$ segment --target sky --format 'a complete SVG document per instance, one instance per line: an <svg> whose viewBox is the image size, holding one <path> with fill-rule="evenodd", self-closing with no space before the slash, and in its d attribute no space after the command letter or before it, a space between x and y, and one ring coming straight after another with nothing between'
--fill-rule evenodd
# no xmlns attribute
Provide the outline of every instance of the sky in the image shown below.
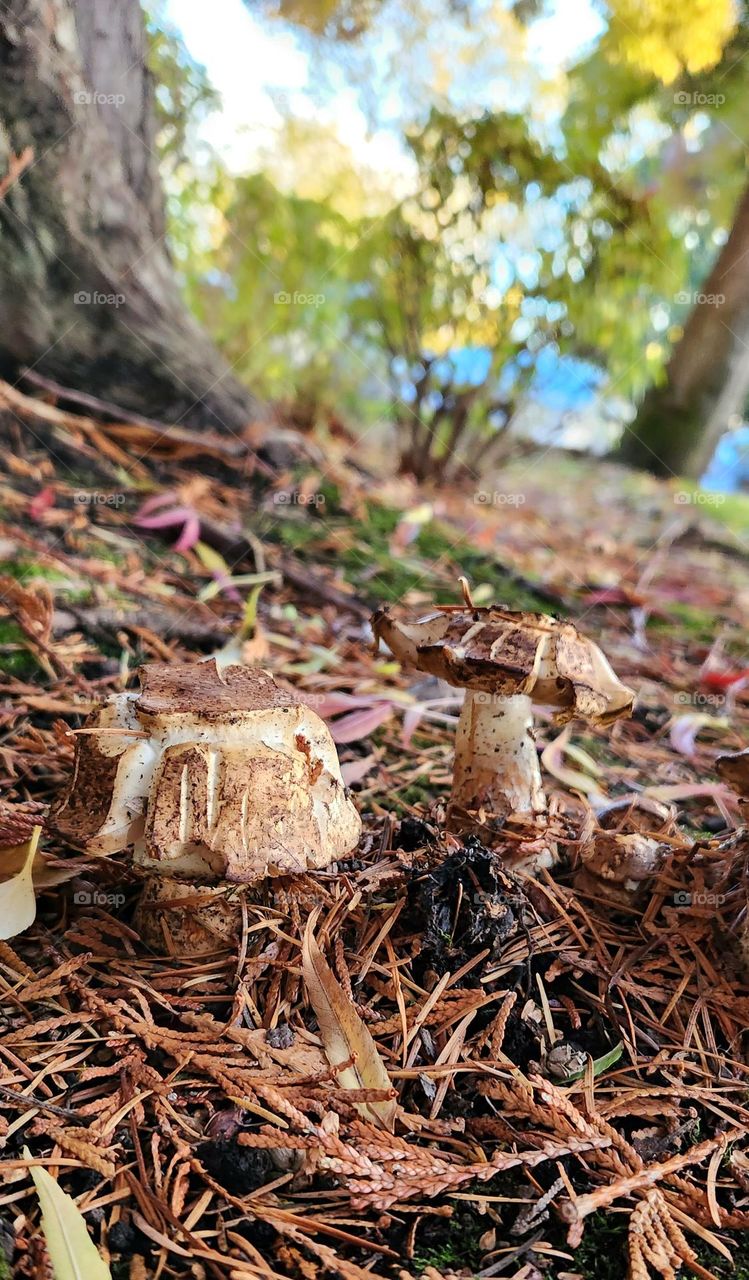
<svg viewBox="0 0 749 1280"><path fill-rule="evenodd" d="M322 103L310 91L314 73L309 52L302 47L302 43L282 22L261 20L240 0L167 0L166 15L181 32L191 55L206 67L209 77L222 98L222 109L207 119L202 128L203 137L217 147L235 173L253 169L260 148L266 146L281 123L284 110L333 125L342 142L360 158L365 167L406 179L411 164L395 130L370 128L353 89L342 84ZM539 71L551 78L577 57L601 30L602 22L591 0L551 0L550 13L532 24L528 42L529 56ZM476 87L489 106L495 86L488 81Z"/></svg>

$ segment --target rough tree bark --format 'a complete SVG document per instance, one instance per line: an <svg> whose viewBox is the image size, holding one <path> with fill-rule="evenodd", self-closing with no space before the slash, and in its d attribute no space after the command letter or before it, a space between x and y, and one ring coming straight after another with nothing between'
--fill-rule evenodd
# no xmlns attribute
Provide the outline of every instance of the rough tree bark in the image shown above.
<svg viewBox="0 0 749 1280"><path fill-rule="evenodd" d="M721 435L742 415L749 390L749 186L738 204L731 233L700 293L668 365L664 385L650 389L631 428L626 431L618 454L622 462L660 475L681 474L697 478L702 474Z"/></svg>
<svg viewBox="0 0 749 1280"><path fill-rule="evenodd" d="M77 387L153 418L237 430L259 415L259 406L235 378L183 304L165 241L164 206L154 142L153 84L145 64L146 38L139 0L4 0L0 8L0 194L0 283L0 375L13 378L25 364L69 387ZM14 159L33 147L33 163L12 182Z"/></svg>

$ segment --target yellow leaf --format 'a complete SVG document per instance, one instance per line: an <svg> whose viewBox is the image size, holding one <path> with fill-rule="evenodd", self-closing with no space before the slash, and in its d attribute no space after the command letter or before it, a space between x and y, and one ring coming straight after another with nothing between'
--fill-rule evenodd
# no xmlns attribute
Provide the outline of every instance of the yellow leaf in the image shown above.
<svg viewBox="0 0 749 1280"><path fill-rule="evenodd" d="M0 885L0 939L5 940L13 937L27 929L34 921L36 913L36 902L32 872L35 855L42 827L36 826L24 850L23 863L19 871L9 879Z"/></svg>
<svg viewBox="0 0 749 1280"><path fill-rule="evenodd" d="M317 1017L324 1048L330 1065L335 1068L350 1058L355 1058L353 1065L337 1073L338 1081L343 1088L353 1089L392 1090L392 1084L373 1038L327 964L312 933L312 921L308 921L302 948L302 970L310 1001ZM397 1103L393 1100L356 1103L357 1109L366 1117L393 1132Z"/></svg>
<svg viewBox="0 0 749 1280"><path fill-rule="evenodd" d="M216 550L202 541L197 541L195 545L194 549L201 563L209 572L224 575L228 578L231 578L231 571L224 557Z"/></svg>
<svg viewBox="0 0 749 1280"><path fill-rule="evenodd" d="M100 1256L90 1236L84 1219L72 1197L62 1190L56 1180L43 1167L31 1166L29 1171L34 1182L41 1208L43 1232L55 1280L111 1280L111 1272ZM24 1158L32 1159L28 1148L24 1148Z"/></svg>

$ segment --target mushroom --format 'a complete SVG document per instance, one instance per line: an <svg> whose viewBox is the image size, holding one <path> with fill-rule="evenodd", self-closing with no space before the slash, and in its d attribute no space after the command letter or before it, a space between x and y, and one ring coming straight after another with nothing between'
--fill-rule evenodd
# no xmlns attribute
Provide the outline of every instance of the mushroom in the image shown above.
<svg viewBox="0 0 749 1280"><path fill-rule="evenodd" d="M630 833L600 831L599 829L581 852L581 864L575 877L575 889L580 893L588 893L615 906L627 907L633 905L662 868L670 850L655 839L638 832Z"/></svg>
<svg viewBox="0 0 749 1280"><path fill-rule="evenodd" d="M384 640L399 661L438 676L453 686L465 687L466 694L457 729L453 783L447 814L447 829L460 834L474 833L486 837L486 832L500 829L516 814L535 827L539 838L521 845L511 859L516 868L533 871L553 865L557 855L553 843L543 835L547 819L547 805L533 733L533 703L555 707L559 724L577 715L593 724L607 725L631 710L635 694L619 681L600 649L568 623L546 615L475 606L463 579L464 605L438 606L432 614L414 621L397 621L386 606L375 613L372 624L376 638Z"/></svg>
<svg viewBox="0 0 749 1280"><path fill-rule="evenodd" d="M716 759L716 769L720 777L726 781L738 794L742 811L749 819L749 747L743 750L719 755Z"/></svg>
<svg viewBox="0 0 749 1280"><path fill-rule="evenodd" d="M643 796L631 796L615 800L597 812L597 823L591 815L580 838L579 860L574 879L575 890L588 894L615 907L630 907L637 903L649 885L661 871L671 851L673 841L657 839L659 834L671 835L674 823L674 812L670 807ZM630 830L622 830L625 821Z"/></svg>
<svg viewBox="0 0 749 1280"><path fill-rule="evenodd" d="M92 854L109 854L134 846L134 863L151 876L178 878L207 886L250 884L267 877L326 867L355 847L362 829L359 815L345 788L332 736L319 716L262 670L231 666L220 671L213 660L188 665L148 664L140 669L141 691L118 693L91 714L78 737L72 782L52 812L52 826L64 839ZM185 896L151 884L147 898L151 905ZM237 913L210 903L211 919L220 921Z"/></svg>

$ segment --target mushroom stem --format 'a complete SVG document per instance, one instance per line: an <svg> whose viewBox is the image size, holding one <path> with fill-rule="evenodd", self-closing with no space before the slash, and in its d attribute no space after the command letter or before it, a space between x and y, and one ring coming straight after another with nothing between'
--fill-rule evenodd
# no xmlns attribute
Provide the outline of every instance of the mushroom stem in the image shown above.
<svg viewBox="0 0 749 1280"><path fill-rule="evenodd" d="M453 784L448 815L448 827L455 831L466 831L476 824L471 821L477 810L484 809L488 823L501 825L512 812L538 818L545 814L547 806L533 733L532 704L530 697L522 693L506 697L469 689L466 694L457 729Z"/></svg>

